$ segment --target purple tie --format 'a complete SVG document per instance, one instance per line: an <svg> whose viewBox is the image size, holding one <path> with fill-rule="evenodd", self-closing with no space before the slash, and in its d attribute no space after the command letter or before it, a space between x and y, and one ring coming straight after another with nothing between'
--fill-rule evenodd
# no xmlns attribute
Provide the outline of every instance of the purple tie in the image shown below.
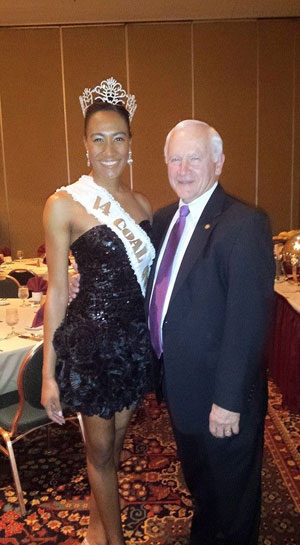
<svg viewBox="0 0 300 545"><path fill-rule="evenodd" d="M162 353L161 328L162 313L165 299L171 275L174 260L180 239L182 235L186 222L186 218L190 211L188 205L182 205L179 210L179 216L171 231L159 268L153 290L149 310L149 317L150 335L153 348L156 354L159 358Z"/></svg>

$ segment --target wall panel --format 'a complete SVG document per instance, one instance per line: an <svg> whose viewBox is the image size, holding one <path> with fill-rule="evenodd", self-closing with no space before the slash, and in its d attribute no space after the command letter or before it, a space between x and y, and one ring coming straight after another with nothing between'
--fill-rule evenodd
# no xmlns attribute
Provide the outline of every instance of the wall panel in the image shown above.
<svg viewBox="0 0 300 545"><path fill-rule="evenodd" d="M292 210L292 227L300 227L300 150L300 20L295 21L294 35L295 41L295 58L294 62L295 78L294 112L293 110L294 122L294 154L293 177L293 188L294 194Z"/></svg>
<svg viewBox="0 0 300 545"><path fill-rule="evenodd" d="M0 118L0 249L5 246L11 247L10 246L9 221L6 196L5 185L4 165L3 161L5 157L4 152L2 136L2 119ZM0 115L1 117L1 102L0 104Z"/></svg>
<svg viewBox="0 0 300 545"><path fill-rule="evenodd" d="M10 244L14 252L21 247L27 255L34 255L37 247L43 240L41 217L46 197L59 186L75 180L80 174L88 172L83 143L83 119L78 99L84 88L93 86L112 75L128 89L127 74L130 82L130 91L136 95L138 106L133 122L134 188L148 196L155 209L175 199L169 186L163 156L163 146L167 132L180 120L192 117L194 96L195 117L211 122L223 136L226 159L221 181L229 191L248 201L256 202L270 213L274 232L299 227L300 202L299 195L300 161L300 19L290 20L256 21L135 24L121 25L26 29L0 29L0 91L2 104L3 130L8 198L6 202L2 154L0 158L0 244ZM126 36L128 36L128 68L126 64Z"/></svg>
<svg viewBox="0 0 300 545"><path fill-rule="evenodd" d="M292 194L291 173L293 137L293 108L294 86L294 56L295 22L291 21L263 21L258 23L259 27L259 84L260 88L259 117L259 204L265 208L270 215L274 233L291 228L291 204Z"/></svg>
<svg viewBox="0 0 300 545"><path fill-rule="evenodd" d="M83 117L78 98L85 88L92 88L103 80L113 76L126 88L126 67L125 34L124 25L120 26L105 26L70 28L63 28L62 33L64 68L64 77L66 93L66 101L68 144L70 167L70 179L71 183L84 173L89 173L86 164L85 150L83 144Z"/></svg>
<svg viewBox="0 0 300 545"><path fill-rule="evenodd" d="M12 29L0 31L0 63L3 124L10 218L11 245L15 252L19 248L23 249L26 255L36 255L36 249L43 240L42 225L42 210L47 196L66 179L66 161L64 133L59 38L59 29Z"/></svg>
<svg viewBox="0 0 300 545"><path fill-rule="evenodd" d="M223 139L226 159L221 181L226 189L240 198L255 203L256 171L256 95L257 85L256 62L256 24L252 22L235 22L231 23L194 24L195 117L211 124L219 131Z"/></svg>
<svg viewBox="0 0 300 545"><path fill-rule="evenodd" d="M130 76L131 91L136 95L138 105L133 124L134 139L133 143L134 161L134 185L137 190L145 194L150 200L154 209L175 200L175 196L168 184L166 168L163 157L163 149L166 136L170 129L180 120L191 117L192 113L191 66L191 28L189 24L163 24L161 25L130 25L128 30L129 42Z"/></svg>

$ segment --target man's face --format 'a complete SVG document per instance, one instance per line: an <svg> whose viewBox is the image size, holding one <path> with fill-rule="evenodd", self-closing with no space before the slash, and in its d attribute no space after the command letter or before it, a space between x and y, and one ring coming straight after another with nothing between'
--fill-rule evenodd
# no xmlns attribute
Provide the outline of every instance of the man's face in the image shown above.
<svg viewBox="0 0 300 545"><path fill-rule="evenodd" d="M167 161L169 181L172 188L183 201L188 204L197 198L211 188L221 173L225 157L223 153L215 163L212 159L207 127L202 127L188 126L184 128L176 130L172 135L169 141L167 156Z"/></svg>

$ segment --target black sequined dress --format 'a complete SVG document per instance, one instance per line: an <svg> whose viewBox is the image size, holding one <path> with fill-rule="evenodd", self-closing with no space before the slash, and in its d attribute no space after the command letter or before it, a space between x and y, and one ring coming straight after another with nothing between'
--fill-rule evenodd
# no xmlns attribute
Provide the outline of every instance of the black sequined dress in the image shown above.
<svg viewBox="0 0 300 545"><path fill-rule="evenodd" d="M80 292L68 307L65 318L54 334L53 342L57 357L56 377L60 390L61 401L86 415L98 415L104 418L111 418L115 412L136 404L143 395L151 390L150 353L150 343L144 313L144 299L134 272L131 267L124 245L115 233L105 225L97 225L82 235L72 244L71 249L77 263L80 274ZM139 225L149 234L150 226L149 221L144 221Z"/></svg>

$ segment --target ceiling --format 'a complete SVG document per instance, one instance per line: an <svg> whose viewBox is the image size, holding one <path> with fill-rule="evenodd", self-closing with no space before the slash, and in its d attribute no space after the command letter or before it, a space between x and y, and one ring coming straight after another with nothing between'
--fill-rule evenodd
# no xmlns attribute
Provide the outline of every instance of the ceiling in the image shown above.
<svg viewBox="0 0 300 545"><path fill-rule="evenodd" d="M55 25L72 24L133 22L166 21L204 20L264 18L300 17L300 0L0 0L0 26Z"/></svg>

